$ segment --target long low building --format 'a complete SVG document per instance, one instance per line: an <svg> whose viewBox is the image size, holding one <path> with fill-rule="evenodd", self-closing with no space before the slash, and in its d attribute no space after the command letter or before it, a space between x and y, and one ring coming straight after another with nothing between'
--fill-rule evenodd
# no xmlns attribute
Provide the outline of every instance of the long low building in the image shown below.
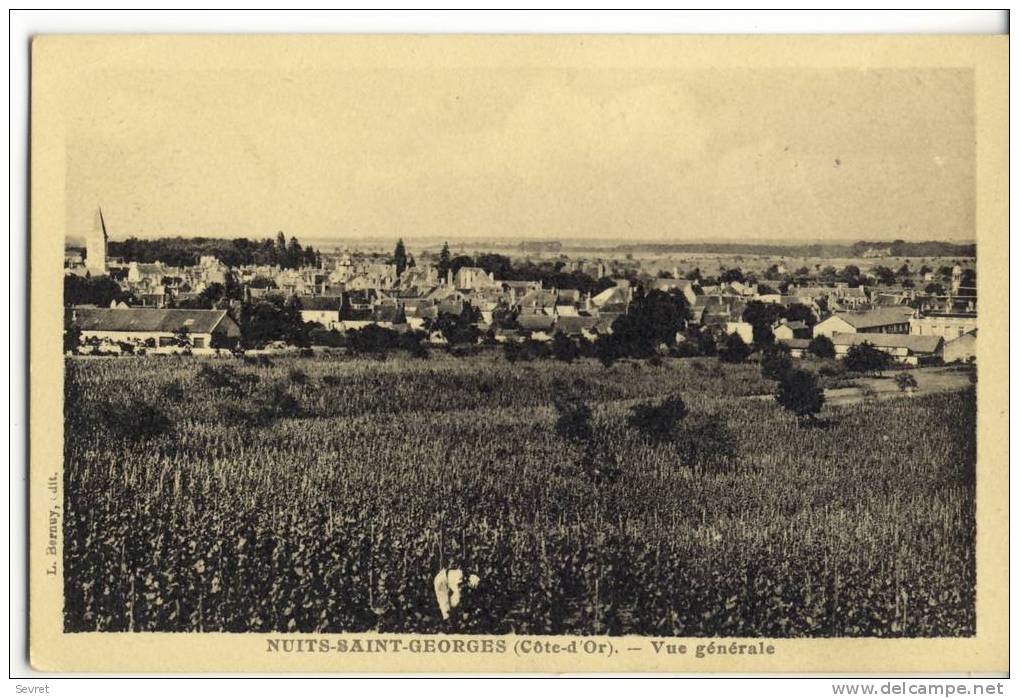
<svg viewBox="0 0 1019 698"><path fill-rule="evenodd" d="M942 358L944 341L940 336L884 333L835 333L830 338L835 348L837 358L845 357L851 347L867 343L891 355L894 360L900 363L915 365L936 361Z"/></svg>
<svg viewBox="0 0 1019 698"><path fill-rule="evenodd" d="M827 336L831 338L836 333L865 333L869 334L892 333L908 334L910 330L910 319L914 312L910 307L890 307L862 311L842 312L836 313L816 324L813 329L813 336Z"/></svg>
<svg viewBox="0 0 1019 698"><path fill-rule="evenodd" d="M910 334L921 335L938 335L948 341L961 337L977 329L977 319L975 314L949 313L930 313L923 317L910 319Z"/></svg>
<svg viewBox="0 0 1019 698"><path fill-rule="evenodd" d="M223 310L162 309L133 307L120 308L73 307L65 310L65 326L79 328L82 339L94 338L142 345L146 343L158 346L173 346L182 333L186 335L193 348L204 349L220 346L227 347L236 343L241 334L239 325Z"/></svg>

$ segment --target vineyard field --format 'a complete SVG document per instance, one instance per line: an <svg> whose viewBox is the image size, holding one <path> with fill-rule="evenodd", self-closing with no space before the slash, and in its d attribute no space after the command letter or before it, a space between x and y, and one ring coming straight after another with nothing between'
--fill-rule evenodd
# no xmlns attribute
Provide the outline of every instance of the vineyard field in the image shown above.
<svg viewBox="0 0 1019 698"><path fill-rule="evenodd" d="M274 357L260 362L198 357L66 358L64 385L64 625L66 631L503 633L730 637L969 636L975 634L975 402L973 388L826 408L816 424L802 423L772 401L746 398L775 391L754 362L730 365L711 359L626 360L607 368L593 361L509 363L499 354L455 357L436 354L429 358ZM671 445L650 440L627 423L634 405L680 395L690 414L721 418L732 440L732 453L707 468L686 463ZM557 434L554 398L566 392L590 406L599 463L616 477L592 478L575 446ZM440 615L432 580L445 567L479 578L447 621Z"/></svg>

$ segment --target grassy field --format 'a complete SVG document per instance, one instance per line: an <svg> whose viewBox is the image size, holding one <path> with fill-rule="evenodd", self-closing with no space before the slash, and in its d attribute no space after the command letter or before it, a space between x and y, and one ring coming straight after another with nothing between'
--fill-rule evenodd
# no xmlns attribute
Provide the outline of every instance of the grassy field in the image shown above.
<svg viewBox="0 0 1019 698"><path fill-rule="evenodd" d="M975 404L972 389L824 410L820 427L806 428L770 401L742 399L774 389L753 364L729 366L710 359L666 360L662 366L625 362L607 369L593 362L508 364L496 354L460 359L436 355L429 359L285 358L260 367L231 359L163 358L67 359L65 375L65 628L69 631L339 631L639 634L669 636L957 636L974 634L974 539ZM721 415L735 441L735 456L710 468L692 469L669 445L649 442L625 420L634 404L680 394L692 414ZM596 482L579 467L576 449L557 435L552 398L568 390L592 406L600 458L622 472L614 482ZM481 577L450 621L441 620L430 580L444 566Z"/></svg>

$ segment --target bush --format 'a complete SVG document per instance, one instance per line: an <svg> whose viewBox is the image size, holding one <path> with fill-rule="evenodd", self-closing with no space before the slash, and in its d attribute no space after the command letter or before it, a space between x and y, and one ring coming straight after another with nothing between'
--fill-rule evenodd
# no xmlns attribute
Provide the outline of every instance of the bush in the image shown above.
<svg viewBox="0 0 1019 698"><path fill-rule="evenodd" d="M808 348L808 352L819 358L834 358L836 354L834 345L830 338L820 335L811 339Z"/></svg>
<svg viewBox="0 0 1019 698"><path fill-rule="evenodd" d="M610 367L624 355L619 344L612 335L600 335L596 340L594 346L594 352L596 357L606 368Z"/></svg>
<svg viewBox="0 0 1019 698"><path fill-rule="evenodd" d="M776 395L776 401L784 408L794 413L800 418L807 416L814 420L814 415L820 411L824 403L824 392L818 385L816 376L808 371L797 369L792 369L786 373L780 381Z"/></svg>
<svg viewBox="0 0 1019 698"><path fill-rule="evenodd" d="M720 360L727 363L739 363L745 360L751 354L751 349L736 332L725 337L718 355Z"/></svg>
<svg viewBox="0 0 1019 698"><path fill-rule="evenodd" d="M228 392L235 395L244 393L246 388L252 386L258 382L258 377L250 374L239 374L232 368L227 366L217 367L204 363L198 371L198 377L211 388Z"/></svg>
<svg viewBox="0 0 1019 698"><path fill-rule="evenodd" d="M342 347L346 345L346 339L342 333L335 330L319 327L315 327L308 332L309 341L312 346L321 346L337 348Z"/></svg>
<svg viewBox="0 0 1019 698"><path fill-rule="evenodd" d="M504 356L509 363L514 363L518 361L529 361L533 359L533 357L528 355L521 343L511 340L504 343Z"/></svg>
<svg viewBox="0 0 1019 698"><path fill-rule="evenodd" d="M547 343L533 339L527 339L523 341L523 346L528 355L535 358L548 358L550 354L550 349Z"/></svg>
<svg viewBox="0 0 1019 698"><path fill-rule="evenodd" d="M557 360L569 363L578 358L580 353L576 343L561 331L557 331L554 336L551 347L551 354Z"/></svg>
<svg viewBox="0 0 1019 698"><path fill-rule="evenodd" d="M680 424L687 413L687 409L683 400L678 394L667 398L659 404L649 403L639 404L633 407L627 421L630 426L638 430L651 440L659 443L673 440Z"/></svg>
<svg viewBox="0 0 1019 698"><path fill-rule="evenodd" d="M910 372L901 372L895 376L895 382L900 391L904 392L908 390L915 390L918 386L916 379Z"/></svg>
<svg viewBox="0 0 1019 698"><path fill-rule="evenodd" d="M588 446L593 438L593 428L590 422L592 414L590 407L579 398L573 396L557 394L554 398L554 404L559 414L556 424L556 431L559 436L580 446Z"/></svg>
<svg viewBox="0 0 1019 698"><path fill-rule="evenodd" d="M694 413L685 419L682 428L676 431L673 441L682 463L699 472L728 469L736 455L735 440L724 419L716 414L702 414Z"/></svg>
<svg viewBox="0 0 1019 698"><path fill-rule="evenodd" d="M848 370L859 373L877 373L887 368L891 362L891 356L884 352L875 348L872 344L866 342L861 344L850 347L843 360L845 365Z"/></svg>
<svg viewBox="0 0 1019 698"><path fill-rule="evenodd" d="M261 417L268 419L293 418L302 416L303 412L300 400L291 393L284 385L278 383L273 385L272 389L264 401L259 412Z"/></svg>
<svg viewBox="0 0 1019 698"><path fill-rule="evenodd" d="M761 359L761 373L764 378L771 380L780 381L792 367L792 361L787 353L772 348L765 352Z"/></svg>
<svg viewBox="0 0 1019 698"><path fill-rule="evenodd" d="M152 440L172 430L172 422L161 410L146 402L133 402L129 404L107 404L101 411L106 428L111 434L128 441L136 442Z"/></svg>

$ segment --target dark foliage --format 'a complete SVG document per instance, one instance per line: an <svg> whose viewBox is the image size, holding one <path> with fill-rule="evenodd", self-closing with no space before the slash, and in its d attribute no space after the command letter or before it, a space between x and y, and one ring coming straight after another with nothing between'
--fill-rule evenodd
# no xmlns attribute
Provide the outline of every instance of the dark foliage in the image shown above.
<svg viewBox="0 0 1019 698"><path fill-rule="evenodd" d="M693 468L697 472L726 470L730 468L736 455L736 440L722 417L715 414L692 413L684 420L681 428L677 429L673 437L673 442L683 465Z"/></svg>
<svg viewBox="0 0 1019 698"><path fill-rule="evenodd" d="M739 363L745 360L751 354L751 349L737 333L731 333L724 338L718 352L718 356L720 360L726 363Z"/></svg>
<svg viewBox="0 0 1019 698"><path fill-rule="evenodd" d="M763 377L770 380L780 381L792 367L792 361L787 352L773 349L763 353L761 360L761 372Z"/></svg>
<svg viewBox="0 0 1019 698"><path fill-rule="evenodd" d="M779 383L776 398L778 404L800 417L808 416L812 419L821 409L825 401L823 389L818 385L817 377L811 372L799 369L793 369L786 372Z"/></svg>
<svg viewBox="0 0 1019 698"><path fill-rule="evenodd" d="M64 276L63 286L64 306L83 305L94 305L98 307L108 307L114 302L122 302L131 305L136 303L134 296L122 290L119 284L109 276L85 277L69 274Z"/></svg>
<svg viewBox="0 0 1019 698"><path fill-rule="evenodd" d="M851 346L842 360L848 370L859 373L877 373L887 368L892 363L892 356L876 348L868 342Z"/></svg>
<svg viewBox="0 0 1019 698"><path fill-rule="evenodd" d="M214 256L227 266L232 267L254 264L298 268L304 266L316 266L320 255L311 247L303 248L293 236L287 246L284 234L279 232L276 239L252 240L245 238L228 239L197 237L191 238L171 237L148 240L131 237L123 241L108 241L109 255L129 261L148 263L159 261L177 267L197 265L201 256Z"/></svg>
<svg viewBox="0 0 1019 698"><path fill-rule="evenodd" d="M551 355L557 360L569 363L578 358L581 353L577 345L572 339L562 332L556 332L553 338L551 346Z"/></svg>
<svg viewBox="0 0 1019 698"><path fill-rule="evenodd" d="M633 407L627 421L630 426L638 430L651 440L657 442L673 441L683 419L687 414L687 409L685 403L679 395L673 395L658 403L642 403Z"/></svg>
<svg viewBox="0 0 1019 698"><path fill-rule="evenodd" d="M246 303L242 305L240 326L243 346L250 348L260 348L273 341L283 341L296 346L307 346L309 327L301 318L299 302L294 299L287 300L277 299L265 299L254 303Z"/></svg>
<svg viewBox="0 0 1019 698"><path fill-rule="evenodd" d="M819 358L834 358L836 354L835 348L833 343L829 337L823 335L819 335L812 338L808 346L808 351Z"/></svg>

